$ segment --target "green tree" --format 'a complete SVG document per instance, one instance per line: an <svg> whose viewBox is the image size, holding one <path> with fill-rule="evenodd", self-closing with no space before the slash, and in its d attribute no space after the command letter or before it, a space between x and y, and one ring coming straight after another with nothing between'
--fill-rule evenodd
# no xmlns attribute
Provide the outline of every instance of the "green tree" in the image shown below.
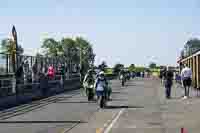
<svg viewBox="0 0 200 133"><path fill-rule="evenodd" d="M74 40L70 38L64 38L62 39L60 45L61 43L61 50L60 50L62 54L62 56L63 54L65 58L68 63L68 67L71 72L72 70L73 64L79 64L79 57L78 46Z"/></svg>
<svg viewBox="0 0 200 133"><path fill-rule="evenodd" d="M82 72L85 73L89 68L89 67L93 66L94 62L95 55L93 51L92 45L86 40L81 37L77 37L74 41L72 38L62 38L62 40L61 41L57 41L52 38L45 39L43 43L42 48L46 49L46 55L54 57L55 56L60 56L64 57L65 60L69 66L68 66L71 70L72 66L72 64L78 64L81 62L82 65L81 68L82 68ZM80 55L81 57L81 61L80 60Z"/></svg>
<svg viewBox="0 0 200 133"><path fill-rule="evenodd" d="M156 63L152 62L149 64L149 68L156 68Z"/></svg>
<svg viewBox="0 0 200 133"><path fill-rule="evenodd" d="M45 55L48 56L53 57L54 56L58 56L59 51L63 50L62 49L62 46L61 48L60 43L52 38L48 38L43 41L42 49L43 47L46 51Z"/></svg>
<svg viewBox="0 0 200 133"><path fill-rule="evenodd" d="M86 40L81 37L77 37L75 40L77 46L79 51L79 56L81 56L81 61L80 61L82 65L81 67L83 72L83 73L87 72L88 69L92 66L93 66L95 57L95 55L93 51L92 45Z"/></svg>
<svg viewBox="0 0 200 133"><path fill-rule="evenodd" d="M79 61L79 57L78 46L74 40L70 38L63 38L61 41L61 45L62 47L60 51L63 52L63 53L69 60L77 63Z"/></svg>
<svg viewBox="0 0 200 133"><path fill-rule="evenodd" d="M184 48L186 52L186 56L189 56L194 53L200 50L200 40L196 38L191 38L193 39L189 39L184 46Z"/></svg>
<svg viewBox="0 0 200 133"><path fill-rule="evenodd" d="M122 68L124 68L124 65L119 63L118 63L114 66L113 71L115 74L118 74Z"/></svg>
<svg viewBox="0 0 200 133"><path fill-rule="evenodd" d="M15 71L17 66L16 63L16 47L15 42L11 39L7 38L2 40L0 46L1 44L1 53L8 54L9 54L11 58L10 58L11 60L13 72ZM23 54L24 50L21 45L18 45L17 54L18 55L19 55ZM3 55L2 58L6 58L7 57Z"/></svg>
<svg viewBox="0 0 200 133"><path fill-rule="evenodd" d="M180 57L182 60L185 56L185 54L184 50L181 50Z"/></svg>
<svg viewBox="0 0 200 133"><path fill-rule="evenodd" d="M147 69L145 67L135 67L135 72L143 72Z"/></svg>
<svg viewBox="0 0 200 133"><path fill-rule="evenodd" d="M131 64L128 69L130 70L128 71L135 71L135 64Z"/></svg>
<svg viewBox="0 0 200 133"><path fill-rule="evenodd" d="M1 53L10 54L16 53L15 52L16 50L14 41L12 39L6 38L7 39L3 39L1 42ZM23 54L24 50L21 45L18 45L18 54Z"/></svg>

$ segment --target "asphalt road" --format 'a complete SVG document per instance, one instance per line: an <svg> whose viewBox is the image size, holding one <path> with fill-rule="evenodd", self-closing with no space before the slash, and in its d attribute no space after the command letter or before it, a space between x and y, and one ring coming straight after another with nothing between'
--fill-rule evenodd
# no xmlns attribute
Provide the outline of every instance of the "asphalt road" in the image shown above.
<svg viewBox="0 0 200 133"><path fill-rule="evenodd" d="M87 102L87 98L80 95L80 91L78 90L51 97L46 99L34 102L30 104L24 105L0 112L0 133L96 133L148 133L180 133L181 128L183 127L190 133L200 133L200 119L198 116L200 109L200 99L194 96L194 92L192 92L190 99L184 100L181 99L182 91L181 87L174 85L172 93L172 99L166 100L164 96L164 90L159 80L145 79L135 79L128 82L125 87L121 87L119 80L113 80L112 83L113 92L112 97L113 100L107 103L107 109L99 109L97 103L93 102Z"/></svg>

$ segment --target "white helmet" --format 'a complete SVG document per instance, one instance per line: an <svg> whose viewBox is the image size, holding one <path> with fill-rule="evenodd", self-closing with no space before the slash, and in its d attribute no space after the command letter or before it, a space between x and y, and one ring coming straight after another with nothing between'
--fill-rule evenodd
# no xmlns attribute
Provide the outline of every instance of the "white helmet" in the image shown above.
<svg viewBox="0 0 200 133"><path fill-rule="evenodd" d="M102 70L99 74L100 75L104 75L105 74Z"/></svg>

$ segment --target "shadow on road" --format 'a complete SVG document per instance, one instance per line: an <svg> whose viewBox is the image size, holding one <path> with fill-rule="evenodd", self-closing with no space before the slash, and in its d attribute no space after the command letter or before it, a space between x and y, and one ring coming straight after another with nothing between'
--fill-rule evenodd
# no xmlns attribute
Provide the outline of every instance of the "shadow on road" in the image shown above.
<svg viewBox="0 0 200 133"><path fill-rule="evenodd" d="M112 106L106 106L106 109L114 109L127 108L138 109L145 108L142 106L128 106L124 105L120 106L114 106L110 105Z"/></svg>
<svg viewBox="0 0 200 133"><path fill-rule="evenodd" d="M128 92L125 92L116 91L112 92L112 94L128 94Z"/></svg>
<svg viewBox="0 0 200 133"><path fill-rule="evenodd" d="M54 102L57 103L96 103L96 101L56 101L58 102Z"/></svg>
<svg viewBox="0 0 200 133"><path fill-rule="evenodd" d="M112 101L128 101L128 99L115 99L117 98L114 99L113 97Z"/></svg>
<svg viewBox="0 0 200 133"><path fill-rule="evenodd" d="M136 86L136 84L127 84L126 86L130 87L131 86Z"/></svg>

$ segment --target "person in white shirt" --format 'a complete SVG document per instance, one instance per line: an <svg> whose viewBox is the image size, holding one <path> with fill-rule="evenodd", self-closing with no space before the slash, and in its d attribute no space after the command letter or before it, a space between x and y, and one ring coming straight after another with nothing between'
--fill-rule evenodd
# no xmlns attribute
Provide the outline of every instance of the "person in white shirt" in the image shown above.
<svg viewBox="0 0 200 133"><path fill-rule="evenodd" d="M182 83L185 89L185 96L182 98L187 99L189 96L189 91L192 81L192 71L189 67L185 66L184 67L182 71L181 70L181 75Z"/></svg>

